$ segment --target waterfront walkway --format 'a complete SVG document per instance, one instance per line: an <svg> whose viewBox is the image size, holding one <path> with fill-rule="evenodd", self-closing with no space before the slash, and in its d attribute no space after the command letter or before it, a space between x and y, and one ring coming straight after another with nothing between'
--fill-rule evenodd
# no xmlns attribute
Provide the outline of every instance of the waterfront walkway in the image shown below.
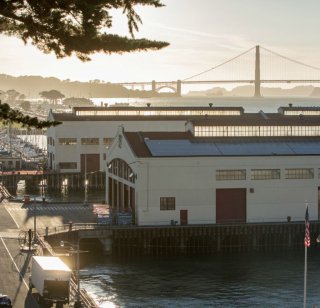
<svg viewBox="0 0 320 308"><path fill-rule="evenodd" d="M33 308L41 307L37 303L32 294L28 294L28 287L31 268L31 258L32 254L27 250L21 249L21 236L25 231L34 227L34 221L33 208L29 206L27 207L20 203L12 203L4 200L0 204L0 218L1 222L0 227L0 278L0 293L8 295L12 301L13 307L18 308L22 307ZM66 221L70 221L70 216L76 222L84 222L91 218L88 215L90 208L85 209L78 204L72 204L68 212L65 208L67 205L51 204L50 208L39 210L36 219L39 226L48 226L59 225ZM70 302L70 304L63 307L73 307L73 302ZM73 281L73 289L77 286ZM84 307L93 307L88 304ZM37 250L36 253L42 252ZM83 291L82 295L86 295Z"/></svg>

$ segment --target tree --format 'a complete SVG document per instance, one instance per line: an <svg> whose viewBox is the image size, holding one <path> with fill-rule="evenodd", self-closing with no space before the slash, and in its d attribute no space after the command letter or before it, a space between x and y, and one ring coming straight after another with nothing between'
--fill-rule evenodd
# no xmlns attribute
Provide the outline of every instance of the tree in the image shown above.
<svg viewBox="0 0 320 308"><path fill-rule="evenodd" d="M20 93L13 89L6 91L6 100L9 102L13 102L19 97Z"/></svg>
<svg viewBox="0 0 320 308"><path fill-rule="evenodd" d="M134 38L134 31L138 31L138 25L142 24L142 20L133 7L138 5L158 7L164 6L159 0L98 0L92 1L88 0L66 1L41 1L27 0L23 1L13 0L0 0L0 33L20 37L25 43L30 40L32 43L45 53L54 52L59 59L74 54L80 59L84 61L90 60L90 55L96 52L115 53L119 53L152 49L161 49L169 44L166 42ZM112 27L112 10L121 9L127 18L128 28L131 38L105 32Z"/></svg>
<svg viewBox="0 0 320 308"><path fill-rule="evenodd" d="M31 117L27 115L25 115L19 111L11 108L10 107L9 105L0 101L0 119L6 124L10 122L12 123L13 122L21 124L23 126L31 127L35 127L40 129L45 128L52 126L57 126L55 125L61 124L61 122L55 121L41 121L36 117Z"/></svg>
<svg viewBox="0 0 320 308"><path fill-rule="evenodd" d="M83 61L90 61L90 55L96 52L119 53L155 49L160 49L167 46L167 42L156 41L145 39L134 39L134 32L139 30L138 25L143 22L134 9L137 5L160 7L164 5L158 0L84 0L70 1L0 0L0 34L16 36L26 43L29 41L45 53L54 52L59 59L74 54ZM40 128L59 124L58 122L40 121L36 118L25 117L16 110L11 109L9 105L0 103L0 120L17 122L29 126ZM128 27L131 38L104 32L112 27L112 12L120 8L127 17Z"/></svg>
<svg viewBox="0 0 320 308"><path fill-rule="evenodd" d="M20 107L26 111L29 111L31 109L31 105L30 101L23 101L20 103Z"/></svg>
<svg viewBox="0 0 320 308"><path fill-rule="evenodd" d="M39 93L40 96L47 99L54 105L56 104L58 99L61 99L65 97L65 95L60 92L56 90L51 90L49 91L43 91Z"/></svg>

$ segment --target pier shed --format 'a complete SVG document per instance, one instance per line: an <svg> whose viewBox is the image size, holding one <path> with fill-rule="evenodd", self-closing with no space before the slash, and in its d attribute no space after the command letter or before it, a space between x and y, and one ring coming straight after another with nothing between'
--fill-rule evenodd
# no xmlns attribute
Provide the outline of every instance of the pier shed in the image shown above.
<svg viewBox="0 0 320 308"><path fill-rule="evenodd" d="M108 159L106 176L108 189L106 199L110 205L118 210L131 209L135 214L136 225L201 225L225 223L254 223L300 221L304 220L305 202L309 204L310 220L319 219L319 188L320 138L316 136L268 136L260 137L248 136L228 137L196 136L195 132L126 132L122 126L107 152Z"/></svg>

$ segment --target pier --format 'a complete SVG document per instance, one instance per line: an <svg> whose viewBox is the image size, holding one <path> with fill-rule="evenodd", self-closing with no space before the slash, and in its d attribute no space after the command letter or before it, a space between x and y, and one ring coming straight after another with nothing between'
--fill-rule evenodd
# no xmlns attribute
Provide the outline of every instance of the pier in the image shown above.
<svg viewBox="0 0 320 308"><path fill-rule="evenodd" d="M285 222L283 223L266 223L252 224L206 225L137 227L135 226L111 226L107 227L94 224L76 224L72 226L65 225L58 228L47 230L47 236L44 238L53 246L62 240L78 242L81 248L85 247L88 248L87 244L95 242L95 246L100 243L101 250L107 255L126 257L131 256L173 256L212 255L224 252L261 251L291 251L304 249L304 235L305 229L304 222ZM320 232L320 222L310 222L311 250L316 244L316 239Z"/></svg>

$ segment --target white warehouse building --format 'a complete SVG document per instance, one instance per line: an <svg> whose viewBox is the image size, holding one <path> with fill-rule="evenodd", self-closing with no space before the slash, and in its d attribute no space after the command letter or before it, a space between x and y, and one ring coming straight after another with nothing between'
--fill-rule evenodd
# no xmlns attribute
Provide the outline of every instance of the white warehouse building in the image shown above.
<svg viewBox="0 0 320 308"><path fill-rule="evenodd" d="M239 107L154 107L111 106L109 107L74 107L72 112L58 113L49 112L48 120L60 121L62 124L47 129L48 168L54 171L64 173L75 173L89 171L87 172L101 171L105 169L106 159L106 148L112 141L117 131L118 125L123 125L127 131L179 131L184 132L186 129L186 122L191 119L215 116L236 115L244 114L243 108Z"/></svg>
<svg viewBox="0 0 320 308"><path fill-rule="evenodd" d="M319 219L320 155L320 120L318 108L280 108L277 114L245 114L238 116L215 117L190 120L187 124L184 132L171 131L163 132L130 132L122 126L107 151L107 201L115 211L132 211L135 215L135 221L137 225L202 224L229 223L233 222L246 223L304 221L305 206L308 202L310 219L315 220Z"/></svg>

